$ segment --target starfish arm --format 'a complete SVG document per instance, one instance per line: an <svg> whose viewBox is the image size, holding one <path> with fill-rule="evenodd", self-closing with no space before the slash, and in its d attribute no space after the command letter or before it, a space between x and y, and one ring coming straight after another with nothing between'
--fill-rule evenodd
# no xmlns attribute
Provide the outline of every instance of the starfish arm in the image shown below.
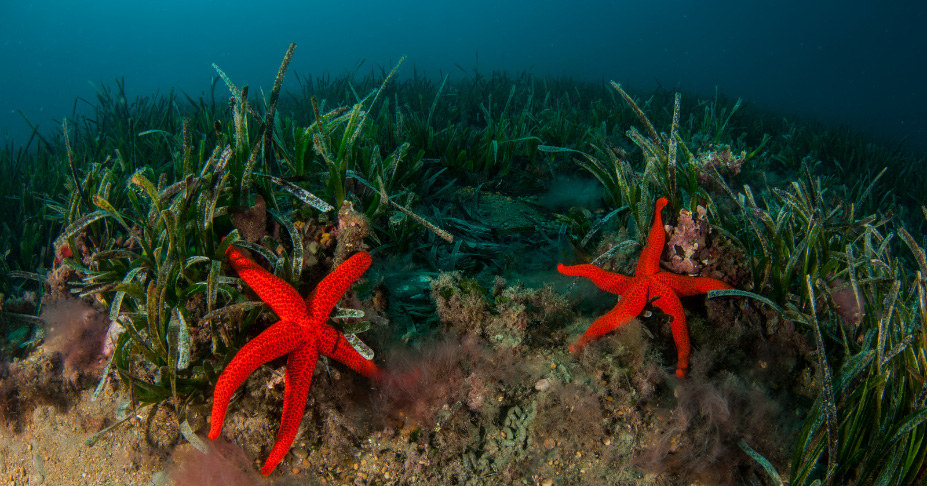
<svg viewBox="0 0 927 486"><path fill-rule="evenodd" d="M652 275L660 270L659 263L665 244L665 230L663 226L661 212L668 202L666 198L659 198L656 202L652 224L646 245L640 254L635 273L635 276L647 276Z"/></svg>
<svg viewBox="0 0 927 486"><path fill-rule="evenodd" d="M584 264L569 266L558 264L558 271L562 274L569 276L581 277L585 277L589 279L599 288L614 294L623 294L633 280L631 277L604 270L594 265L588 264Z"/></svg>
<svg viewBox="0 0 927 486"><path fill-rule="evenodd" d="M315 321L319 319L327 320L334 306L351 286L371 265L372 257L368 252L363 251L353 255L336 268L320 282L316 288L306 300L309 310L310 320Z"/></svg>
<svg viewBox="0 0 927 486"><path fill-rule="evenodd" d="M681 302L677 296L669 286L655 283L651 290L652 294L660 295L652 304L673 317L671 328L677 351L678 362L677 363L676 375L680 378L684 378L688 370L690 350L691 350L689 337L684 310Z"/></svg>
<svg viewBox="0 0 927 486"><path fill-rule="evenodd" d="M302 298L295 289L283 280L266 271L255 262L245 256L234 246L230 246L226 251L226 256L232 266L243 280L256 292L260 299L270 305L273 311L284 321L296 321L305 316L307 310Z"/></svg>
<svg viewBox="0 0 927 486"><path fill-rule="evenodd" d="M598 319L588 328L580 339L569 348L571 352L578 351L590 342L604 335L625 324L640 314L647 302L648 288L647 283L637 283L630 286L624 294L618 304L610 311Z"/></svg>
<svg viewBox="0 0 927 486"><path fill-rule="evenodd" d="M286 369L284 399L281 421L276 440L261 471L264 476L268 476L281 461L289 450L296 435L304 414L307 398L318 357L318 344L314 342L306 342L288 355Z"/></svg>
<svg viewBox="0 0 927 486"><path fill-rule="evenodd" d="M222 372L216 384L211 415L209 438L214 441L220 435L225 416L232 396L235 391L260 365L290 352L302 343L297 337L303 332L297 323L290 321L280 321L265 330L255 338L244 345Z"/></svg>
<svg viewBox="0 0 927 486"><path fill-rule="evenodd" d="M703 294L712 290L727 289L734 288L721 280L707 277L695 277L662 271L652 277L659 282L671 288L678 296L685 297Z"/></svg>
<svg viewBox="0 0 927 486"><path fill-rule="evenodd" d="M353 347L343 336L340 332L328 325L324 325L319 334L322 334L320 351L323 355L336 360L369 379L376 380L380 379L382 375L382 371L376 364L360 355Z"/></svg>

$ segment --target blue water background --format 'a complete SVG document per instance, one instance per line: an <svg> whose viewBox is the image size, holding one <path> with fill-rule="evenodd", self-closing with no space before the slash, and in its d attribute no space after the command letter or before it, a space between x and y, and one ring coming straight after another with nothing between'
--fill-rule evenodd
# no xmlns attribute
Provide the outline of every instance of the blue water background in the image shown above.
<svg viewBox="0 0 927 486"><path fill-rule="evenodd" d="M209 88L216 62L239 85L270 86L289 42L299 44L291 69L301 74L345 73L365 59L361 70L391 65L403 55L409 56L401 75L410 76L413 67L437 79L445 73L463 75L457 65L487 74L494 70L568 76L600 83L613 79L640 91L660 85L712 96L717 86L722 93L786 115L799 115L832 124L845 124L891 145L904 140L907 148L927 149L927 53L927 3L910 1L854 2L787 0L774 2L694 1L675 0L560 2L548 0L396 1L208 2L164 0L157 1L3 2L0 28L0 140L23 140L30 132L18 109L45 130L53 130L63 116L70 116L76 97L94 100L94 88L124 75L129 98L180 88L195 97Z"/></svg>

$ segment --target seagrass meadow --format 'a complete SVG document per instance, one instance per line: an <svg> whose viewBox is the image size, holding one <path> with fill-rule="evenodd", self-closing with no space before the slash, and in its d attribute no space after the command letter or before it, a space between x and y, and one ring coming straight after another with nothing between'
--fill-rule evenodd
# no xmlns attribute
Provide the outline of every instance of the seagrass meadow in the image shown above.
<svg viewBox="0 0 927 486"><path fill-rule="evenodd" d="M777 116L720 94L707 98L662 89L641 94L614 82L596 83L472 69L431 80L402 60L364 75L310 76L287 72L296 45L290 45L269 91L240 86L217 65L213 85L199 98L176 92L129 99L122 81L98 88L91 112L69 115L52 135L34 129L26 144L5 146L0 154L0 405L2 480L15 484L560 484L685 485L693 484L822 485L922 484L927 476L927 211L924 155L874 143L851 131ZM242 348L278 319L263 293L228 264L231 247L305 297L354 253L368 250L374 262L341 299L328 321L358 353L383 369L383 378L369 379L324 356L315 367L299 431L279 466L266 478L257 473L274 444L293 362L278 357L257 368L233 396L219 440L207 439L215 384ZM572 353L568 348L592 323L626 300L557 271L559 265L591 264L609 273L633 276L641 253L659 256L661 272L719 279L732 288L681 297L682 319L665 308L666 295L654 295L622 325ZM692 350L687 369L676 375L680 319ZM668 201L661 214L653 214L660 197Z"/></svg>

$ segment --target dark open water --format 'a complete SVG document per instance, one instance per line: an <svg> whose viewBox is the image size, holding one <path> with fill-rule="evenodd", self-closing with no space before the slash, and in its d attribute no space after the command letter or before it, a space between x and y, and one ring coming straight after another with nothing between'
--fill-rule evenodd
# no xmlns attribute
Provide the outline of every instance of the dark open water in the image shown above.
<svg viewBox="0 0 927 486"><path fill-rule="evenodd" d="M218 63L238 84L269 85L289 42L301 46L290 69L301 74L342 73L366 58L363 69L390 64L403 55L425 74L460 73L457 67L572 76L593 81L614 79L642 91L658 85L709 94L717 87L732 98L741 97L760 106L852 127L894 145L905 138L908 147L927 148L927 102L922 90L927 83L925 12L922 2L820 1L788 0L777 2L694 2L675 0L648 2L558 2L547 0L444 2L427 1L277 2L102 1L5 2L0 19L0 138L22 139L30 133L18 110L47 130L72 111L75 97L93 98L94 87L124 75L129 96L145 95L175 87L196 95L207 89L215 73L210 63Z"/></svg>

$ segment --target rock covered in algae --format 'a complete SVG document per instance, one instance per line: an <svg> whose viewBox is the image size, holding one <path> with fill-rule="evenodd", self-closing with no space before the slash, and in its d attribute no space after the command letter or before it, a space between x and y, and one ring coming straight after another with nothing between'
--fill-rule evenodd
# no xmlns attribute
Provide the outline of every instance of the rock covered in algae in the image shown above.
<svg viewBox="0 0 927 486"><path fill-rule="evenodd" d="M334 255L333 264L336 266L340 264L353 254L366 248L363 240L370 234L370 225L369 221L363 213L356 211L350 201L345 201L338 213L338 227L337 244Z"/></svg>

